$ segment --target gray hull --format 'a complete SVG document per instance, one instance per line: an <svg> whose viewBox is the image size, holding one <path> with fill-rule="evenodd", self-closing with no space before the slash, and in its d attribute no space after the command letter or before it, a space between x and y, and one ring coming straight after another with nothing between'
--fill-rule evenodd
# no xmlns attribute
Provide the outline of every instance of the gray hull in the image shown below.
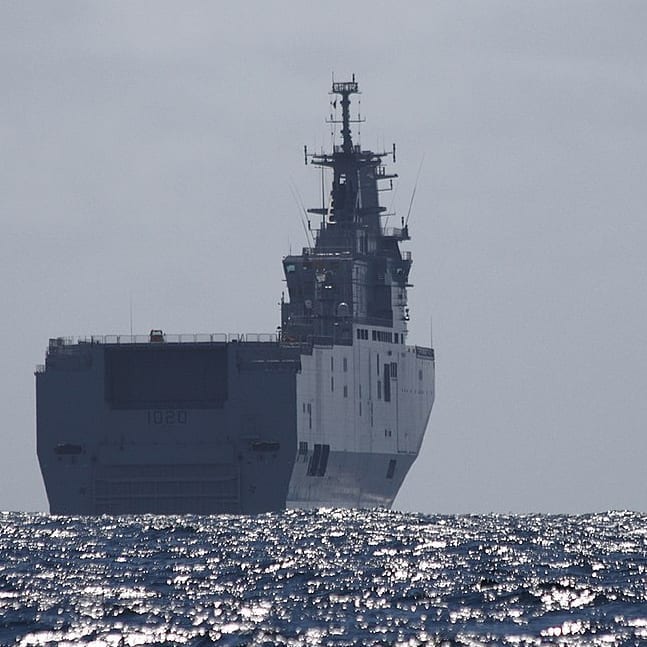
<svg viewBox="0 0 647 647"><path fill-rule="evenodd" d="M141 344L51 341L46 366L37 373L37 438L38 456L52 514L116 514L149 513L172 514L258 513L291 507L342 506L390 506L418 451L390 451L386 445L371 453L349 437L339 446L339 424L334 415L327 421L324 393L309 392L306 367L319 354L348 350L269 342L145 343ZM307 392L311 415L304 417L305 403L300 402ZM373 418L373 427L381 436L383 425ZM352 408L359 408L360 399L353 397Z"/></svg>
<svg viewBox="0 0 647 647"><path fill-rule="evenodd" d="M251 513L283 509L296 448L295 376L299 368L299 351L268 343L139 344L131 345L85 343L50 347L45 371L37 374L37 423L38 455L52 514L194 513Z"/></svg>

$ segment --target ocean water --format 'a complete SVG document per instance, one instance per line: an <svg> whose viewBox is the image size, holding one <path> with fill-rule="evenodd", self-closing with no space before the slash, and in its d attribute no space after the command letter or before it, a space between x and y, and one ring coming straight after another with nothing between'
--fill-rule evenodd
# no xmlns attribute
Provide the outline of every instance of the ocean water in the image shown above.
<svg viewBox="0 0 647 647"><path fill-rule="evenodd" d="M0 515L0 645L40 646L241 645L647 645L647 515L623 512L575 516L509 515L431 516L392 512L324 509L247 517L152 516L87 518L8 513Z"/></svg>

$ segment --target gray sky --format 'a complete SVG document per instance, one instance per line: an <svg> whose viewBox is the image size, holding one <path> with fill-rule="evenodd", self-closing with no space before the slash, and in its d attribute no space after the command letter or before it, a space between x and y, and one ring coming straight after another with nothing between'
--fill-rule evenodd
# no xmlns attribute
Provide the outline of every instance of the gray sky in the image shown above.
<svg viewBox="0 0 647 647"><path fill-rule="evenodd" d="M3 343L0 377L0 510L46 510L46 501L35 453L34 365L42 362L49 337L128 332L132 298L135 333L159 327L168 332L272 332L278 323L282 256L305 242L289 183L294 182L308 205L319 203L318 173L303 166L302 147L328 146L327 109L331 71L340 80L356 72L362 92L362 145L376 149L397 142L399 183L393 206L405 214L419 165L424 156L411 222L413 255L410 342L427 343L432 313L437 362L437 400L423 449L395 504L401 509L434 512L646 510L647 398L647 217L647 49L645 1L429 2L183 2L3 2L0 6L0 327Z"/></svg>

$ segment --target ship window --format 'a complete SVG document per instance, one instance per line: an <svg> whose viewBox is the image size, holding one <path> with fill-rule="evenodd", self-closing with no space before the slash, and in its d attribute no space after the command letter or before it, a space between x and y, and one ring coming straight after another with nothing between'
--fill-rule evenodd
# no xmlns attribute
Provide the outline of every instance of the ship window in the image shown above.
<svg viewBox="0 0 647 647"><path fill-rule="evenodd" d="M359 405L359 415L361 418L362 414L362 403L360 400Z"/></svg>
<svg viewBox="0 0 647 647"><path fill-rule="evenodd" d="M390 364L385 362L384 367L384 372L383 376L384 382L384 400L388 402L391 400L390 375Z"/></svg>
<svg viewBox="0 0 647 647"><path fill-rule="evenodd" d="M382 395L382 385L380 380L378 380L377 383L377 398L380 399L381 399Z"/></svg>
<svg viewBox="0 0 647 647"><path fill-rule="evenodd" d="M293 272L296 270L296 266L294 264L290 264L286 266L286 272Z"/></svg>
<svg viewBox="0 0 647 647"><path fill-rule="evenodd" d="M387 479L391 479L393 478L396 466L396 459L390 459L387 470L386 477Z"/></svg>
<svg viewBox="0 0 647 647"><path fill-rule="evenodd" d="M395 362L391 362L390 369L390 373L392 378L397 378L397 363Z"/></svg>
<svg viewBox="0 0 647 647"><path fill-rule="evenodd" d="M380 375L380 357L378 352L377 357L376 367L377 371L377 375Z"/></svg>
<svg viewBox="0 0 647 647"><path fill-rule="evenodd" d="M331 392L334 392L334 379L335 378L331 377L330 382L331 388Z"/></svg>
<svg viewBox="0 0 647 647"><path fill-rule="evenodd" d="M330 362L330 368L332 372L334 369L334 359L331 355Z"/></svg>
<svg viewBox="0 0 647 647"><path fill-rule="evenodd" d="M372 340L375 341L377 340L377 332L376 330L372 330Z"/></svg>
<svg viewBox="0 0 647 647"><path fill-rule="evenodd" d="M300 441L299 446L299 455L303 455L308 453L308 443L304 441Z"/></svg>
<svg viewBox="0 0 647 647"><path fill-rule="evenodd" d="M348 396L348 389L347 385L344 385L343 390L343 394L344 398L347 398Z"/></svg>
<svg viewBox="0 0 647 647"><path fill-rule="evenodd" d="M309 429L312 429L312 410L311 403L308 403L307 407L309 423Z"/></svg>
<svg viewBox="0 0 647 647"><path fill-rule="evenodd" d="M422 369L419 369L418 376L420 381L422 381L423 377L423 373Z"/></svg>
<svg viewBox="0 0 647 647"><path fill-rule="evenodd" d="M347 359L345 356L343 359L343 371L346 372L347 372L348 368L347 363Z"/></svg>

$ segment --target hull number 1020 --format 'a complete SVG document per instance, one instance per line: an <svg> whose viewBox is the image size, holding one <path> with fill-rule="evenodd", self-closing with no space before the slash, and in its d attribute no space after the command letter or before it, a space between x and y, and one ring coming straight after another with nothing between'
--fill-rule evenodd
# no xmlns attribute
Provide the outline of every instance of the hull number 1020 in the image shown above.
<svg viewBox="0 0 647 647"><path fill-rule="evenodd" d="M149 425L170 425L185 424L187 423L188 415L186 410L179 410L167 409L165 410L155 409L147 411L147 419Z"/></svg>

